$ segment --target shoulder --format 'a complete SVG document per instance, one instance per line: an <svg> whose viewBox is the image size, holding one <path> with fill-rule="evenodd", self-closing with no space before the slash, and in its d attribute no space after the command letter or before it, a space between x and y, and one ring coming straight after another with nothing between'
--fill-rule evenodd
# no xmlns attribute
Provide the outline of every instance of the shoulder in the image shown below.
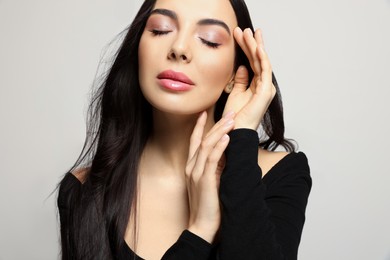
<svg viewBox="0 0 390 260"><path fill-rule="evenodd" d="M290 187L299 186L302 191L306 190L310 192L312 184L312 179L311 179L309 163L305 153L301 152L273 152L265 151L259 148L259 165L263 172L263 181L266 183L268 187Z"/></svg>
<svg viewBox="0 0 390 260"><path fill-rule="evenodd" d="M261 148L259 148L258 153L258 163L262 171L262 177L263 177L279 162L285 157L290 154L288 153L290 152L273 152L265 150Z"/></svg>
<svg viewBox="0 0 390 260"><path fill-rule="evenodd" d="M309 173L310 171L308 160L304 152L275 152L269 151L259 148L258 157L258 162L263 172L263 176L271 170L276 166L279 166L276 168L288 168L291 170L295 169L296 170L305 171Z"/></svg>

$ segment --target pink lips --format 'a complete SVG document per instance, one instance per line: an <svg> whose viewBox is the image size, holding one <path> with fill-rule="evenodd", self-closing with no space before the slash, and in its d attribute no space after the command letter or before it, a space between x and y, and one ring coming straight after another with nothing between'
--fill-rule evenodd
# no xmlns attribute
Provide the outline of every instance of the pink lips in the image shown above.
<svg viewBox="0 0 390 260"><path fill-rule="evenodd" d="M157 78L159 82L160 85L165 88L172 91L185 91L189 90L193 88L194 84L184 73L176 72L172 70L166 70L158 74Z"/></svg>

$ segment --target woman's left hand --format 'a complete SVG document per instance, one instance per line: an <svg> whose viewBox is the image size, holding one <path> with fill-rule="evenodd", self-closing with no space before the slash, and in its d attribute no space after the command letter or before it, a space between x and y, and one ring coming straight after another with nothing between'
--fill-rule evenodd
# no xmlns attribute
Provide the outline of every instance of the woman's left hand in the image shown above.
<svg viewBox="0 0 390 260"><path fill-rule="evenodd" d="M229 96L223 112L232 111L236 113L234 129L243 128L257 129L272 100L276 93L276 89L272 82L272 70L270 62L267 55L264 50L264 45L260 29L256 30L254 36L250 28L248 28L243 31L238 26L234 31L234 38L242 49L248 58L252 69L254 73L253 79L248 89L248 72L245 66L240 66L237 70L234 80L234 86Z"/></svg>

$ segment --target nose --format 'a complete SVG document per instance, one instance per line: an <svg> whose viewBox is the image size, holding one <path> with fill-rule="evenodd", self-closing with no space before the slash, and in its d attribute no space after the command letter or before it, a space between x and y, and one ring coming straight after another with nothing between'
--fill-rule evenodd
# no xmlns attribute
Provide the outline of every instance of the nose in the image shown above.
<svg viewBox="0 0 390 260"><path fill-rule="evenodd" d="M179 33L174 41L168 54L168 59L174 61L182 62L183 63L187 63L191 62L192 58L192 57L189 44L188 36Z"/></svg>
<svg viewBox="0 0 390 260"><path fill-rule="evenodd" d="M171 49L171 50L168 56L168 59L173 60L177 60L187 63L190 61L188 56L189 55L185 53L174 49Z"/></svg>

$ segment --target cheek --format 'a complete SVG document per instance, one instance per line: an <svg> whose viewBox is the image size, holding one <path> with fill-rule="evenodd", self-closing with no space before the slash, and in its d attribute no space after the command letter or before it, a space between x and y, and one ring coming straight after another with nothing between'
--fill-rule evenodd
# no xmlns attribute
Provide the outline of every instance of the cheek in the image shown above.
<svg viewBox="0 0 390 260"><path fill-rule="evenodd" d="M213 55L203 55L201 62L200 70L205 79L216 86L222 86L222 88L227 84L231 77L233 73L234 63L234 50L235 49L231 50L230 49L225 51L217 52Z"/></svg>
<svg viewBox="0 0 390 260"><path fill-rule="evenodd" d="M143 35L140 40L139 46L138 49L138 66L139 70L138 74L139 78L139 81L141 88L146 85L150 85L146 82L149 77L147 76L152 73L151 72L151 66L154 59L153 58L154 54L153 53L154 47L149 45L151 44L147 40Z"/></svg>
<svg viewBox="0 0 390 260"><path fill-rule="evenodd" d="M201 84L205 86L201 91L199 100L204 100L201 102L207 103L206 107L214 106L217 101L224 90L229 81L232 79L234 66L234 50L230 50L225 52L216 53L212 55L203 55L201 60L199 60L198 66L198 70L201 76Z"/></svg>

